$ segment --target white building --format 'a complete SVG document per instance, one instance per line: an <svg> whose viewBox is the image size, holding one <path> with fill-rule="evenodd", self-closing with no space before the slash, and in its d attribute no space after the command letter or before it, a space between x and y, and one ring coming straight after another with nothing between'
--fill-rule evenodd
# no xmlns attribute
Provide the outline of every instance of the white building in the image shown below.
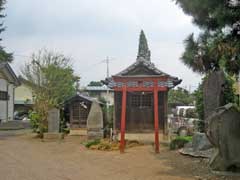
<svg viewBox="0 0 240 180"><path fill-rule="evenodd" d="M32 109L33 105L33 93L31 88L26 84L26 80L19 76L18 78L21 84L21 85L15 88L15 107L14 105L15 111L22 112L27 112Z"/></svg>
<svg viewBox="0 0 240 180"><path fill-rule="evenodd" d="M14 118L14 90L16 86L20 85L20 83L17 77L12 69L8 63L4 62L5 63L0 63L0 119L2 122L15 119Z"/></svg>
<svg viewBox="0 0 240 180"><path fill-rule="evenodd" d="M90 95L88 96L99 98L97 99L103 98L107 101L109 105L113 105L114 103L114 93L113 89L108 88L106 85L102 85L104 86L89 86L85 87L84 91L88 93Z"/></svg>

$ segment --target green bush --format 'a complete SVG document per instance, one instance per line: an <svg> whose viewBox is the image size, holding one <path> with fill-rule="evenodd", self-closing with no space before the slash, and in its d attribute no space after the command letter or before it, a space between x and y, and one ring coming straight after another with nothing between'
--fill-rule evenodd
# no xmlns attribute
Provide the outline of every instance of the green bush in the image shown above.
<svg viewBox="0 0 240 180"><path fill-rule="evenodd" d="M107 106L105 104L102 108L104 116L104 137L108 137L110 134L110 129L113 128L113 119L114 113L113 115L114 111L114 106L109 106L107 110Z"/></svg>
<svg viewBox="0 0 240 180"><path fill-rule="evenodd" d="M37 132L38 134L39 130L39 127L40 115L33 111L32 110L29 114L30 123L33 130L33 132Z"/></svg>
<svg viewBox="0 0 240 180"><path fill-rule="evenodd" d="M96 139L98 140L86 141L88 142L83 143L85 147L89 148L94 145L98 145L100 143L100 139Z"/></svg>
<svg viewBox="0 0 240 180"><path fill-rule="evenodd" d="M203 96L203 81L207 78L205 77L204 77L198 87L197 90L196 89L194 93L193 93L195 97L196 103L195 105L199 120L197 124L198 128L198 129L200 132L204 132L204 126L205 128L204 119L204 111Z"/></svg>
<svg viewBox="0 0 240 180"><path fill-rule="evenodd" d="M39 122L41 121L41 116L37 113L35 111L31 111L29 114L29 116L31 127L33 130L33 132L41 134L39 133L43 132L47 132L47 127L41 124L43 123Z"/></svg>
<svg viewBox="0 0 240 180"><path fill-rule="evenodd" d="M183 148L185 144L192 141L192 136L187 136L183 137L179 136L177 137L171 141L170 146L170 150L173 150Z"/></svg>
<svg viewBox="0 0 240 180"><path fill-rule="evenodd" d="M198 117L197 113L195 109L186 109L186 113L185 117L188 118L198 118Z"/></svg>
<svg viewBox="0 0 240 180"><path fill-rule="evenodd" d="M65 134L69 134L70 132L70 128L66 127L67 128L63 128L62 127L61 132Z"/></svg>

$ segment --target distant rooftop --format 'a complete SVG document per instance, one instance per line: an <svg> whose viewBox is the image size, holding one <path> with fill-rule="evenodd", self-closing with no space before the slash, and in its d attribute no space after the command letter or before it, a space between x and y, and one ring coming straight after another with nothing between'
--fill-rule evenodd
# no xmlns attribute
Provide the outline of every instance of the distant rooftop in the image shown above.
<svg viewBox="0 0 240 180"><path fill-rule="evenodd" d="M83 99L89 102L93 102L94 101L100 104L104 104L101 102L97 100L99 99L92 97L88 96L82 93L78 93L74 95L73 96L66 100L64 104L66 104L71 103L71 102L76 100L79 99Z"/></svg>
<svg viewBox="0 0 240 180"><path fill-rule="evenodd" d="M84 89L88 91L108 91L106 90L110 91L113 91L113 89L111 89L105 85L101 86L86 86Z"/></svg>

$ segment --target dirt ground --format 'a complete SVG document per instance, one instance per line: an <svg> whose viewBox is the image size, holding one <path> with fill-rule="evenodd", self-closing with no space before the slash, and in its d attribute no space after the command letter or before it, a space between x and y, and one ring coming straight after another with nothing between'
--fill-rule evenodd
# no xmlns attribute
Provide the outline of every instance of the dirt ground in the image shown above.
<svg viewBox="0 0 240 180"><path fill-rule="evenodd" d="M80 144L81 138L76 136L68 137L63 142L41 142L41 140L34 138L32 134L27 133L23 135L9 136L0 136L0 180L181 180L204 179L219 180L217 179L235 180L240 179L240 177L229 177L215 176L210 173L208 169L206 160L200 159L196 159L180 155L177 151L169 151L168 148L162 145L160 153L156 155L152 146L149 145L127 149L125 154L121 154L117 151L113 152L107 152L88 150L82 145Z"/></svg>

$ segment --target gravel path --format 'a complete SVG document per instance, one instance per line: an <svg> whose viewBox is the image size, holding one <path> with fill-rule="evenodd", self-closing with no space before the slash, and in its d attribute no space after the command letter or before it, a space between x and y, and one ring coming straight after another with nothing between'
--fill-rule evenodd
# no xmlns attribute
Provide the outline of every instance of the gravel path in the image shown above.
<svg viewBox="0 0 240 180"><path fill-rule="evenodd" d="M144 146L127 149L126 153L121 154L117 151L113 152L104 152L87 150L80 144L81 140L79 137L68 137L62 142L42 142L31 135L26 135L10 136L0 140L0 180L180 180L203 179L199 177L203 177L206 179L220 179L220 177L214 177L210 175L203 160L199 159L194 159L180 155L175 151L170 151L165 147L161 147L161 152L157 156L154 152L152 146Z"/></svg>

